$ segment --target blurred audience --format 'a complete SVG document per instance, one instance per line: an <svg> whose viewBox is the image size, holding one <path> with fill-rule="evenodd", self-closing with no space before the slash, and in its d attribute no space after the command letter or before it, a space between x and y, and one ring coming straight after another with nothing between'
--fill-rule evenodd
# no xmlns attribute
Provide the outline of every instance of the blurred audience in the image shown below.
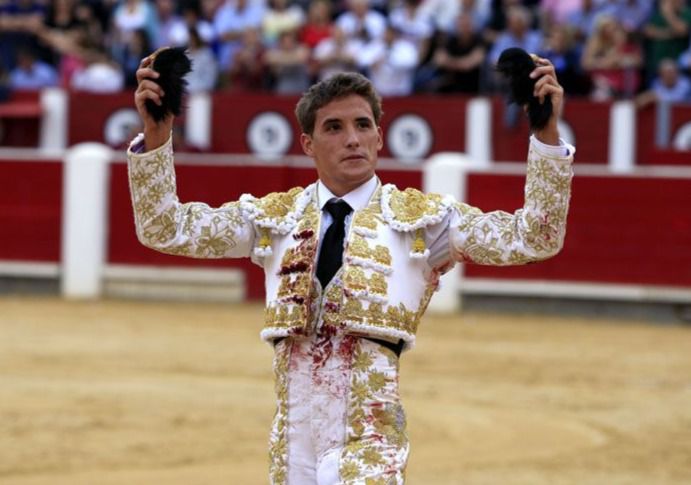
<svg viewBox="0 0 691 485"><path fill-rule="evenodd" d="M84 90L91 81L109 73L111 82L99 85L107 91L134 87L134 74L142 57L163 46L187 46L194 68L188 79L190 91L199 92L221 89L298 94L313 82L340 71L359 71L369 76L384 95L405 95L411 92L493 94L502 89L493 67L502 50L517 46L552 60L567 95L599 99L647 99L651 93L682 92L685 78L691 75L691 0L192 0L0 0L0 69L9 83L13 75L21 86L54 85ZM678 80L673 83L670 63L676 64ZM27 50L34 57L30 64L26 59Z"/></svg>
<svg viewBox="0 0 691 485"><path fill-rule="evenodd" d="M691 101L691 82L688 77L681 74L677 63L672 59L664 59L659 63L658 70L658 75L653 81L650 89L637 96L636 103L640 108L655 102L674 103L687 102Z"/></svg>

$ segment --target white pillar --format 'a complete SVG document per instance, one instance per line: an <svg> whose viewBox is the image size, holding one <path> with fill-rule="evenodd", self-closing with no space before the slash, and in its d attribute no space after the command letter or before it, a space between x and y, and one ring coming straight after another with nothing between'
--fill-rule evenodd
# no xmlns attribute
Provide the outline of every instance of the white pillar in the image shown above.
<svg viewBox="0 0 691 485"><path fill-rule="evenodd" d="M620 101L612 104L610 114L608 163L610 170L614 173L630 173L634 170L636 159L635 155L636 151L636 117L635 106L632 101Z"/></svg>
<svg viewBox="0 0 691 485"><path fill-rule="evenodd" d="M66 154L64 163L63 180L62 247L61 253L62 272L61 289L63 296L70 298L99 298L102 287L102 273L105 260L106 246L109 164L112 154L107 146L96 143L84 143L72 147Z"/></svg>
<svg viewBox="0 0 691 485"><path fill-rule="evenodd" d="M42 90L40 97L40 103L43 113L41 121L39 137L39 147L43 150L64 150L67 145L68 109L68 98L66 92L59 88L46 88Z"/></svg>
<svg viewBox="0 0 691 485"><path fill-rule="evenodd" d="M491 149L492 136L491 115L492 111L490 99L484 98L474 98L469 101L466 108L466 150L468 157L475 161L476 165L489 164L492 159L492 147Z"/></svg>
<svg viewBox="0 0 691 485"><path fill-rule="evenodd" d="M433 192L452 195L459 201L464 201L466 197L467 172L471 168L483 167L487 162L475 160L463 154L457 153L438 153L430 158L424 165L423 172L423 190L427 193ZM431 300L428 308L430 312L443 313L454 313L461 310L461 303L460 296L463 268L462 264L456 264L452 270L442 276L440 287Z"/></svg>
<svg viewBox="0 0 691 485"><path fill-rule="evenodd" d="M188 145L201 149L208 149L211 145L211 95L208 93L196 93L190 95L188 105L185 130L185 138Z"/></svg>

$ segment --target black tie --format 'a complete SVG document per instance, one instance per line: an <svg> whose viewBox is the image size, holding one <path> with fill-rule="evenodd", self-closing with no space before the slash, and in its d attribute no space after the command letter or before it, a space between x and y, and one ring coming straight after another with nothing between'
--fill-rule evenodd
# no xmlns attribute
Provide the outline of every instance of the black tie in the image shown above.
<svg viewBox="0 0 691 485"><path fill-rule="evenodd" d="M331 200L325 206L325 210L329 212L333 219L332 223L327 229L323 237L316 275L324 289L342 265L342 261L345 232L345 218L353 210L345 201L339 200Z"/></svg>

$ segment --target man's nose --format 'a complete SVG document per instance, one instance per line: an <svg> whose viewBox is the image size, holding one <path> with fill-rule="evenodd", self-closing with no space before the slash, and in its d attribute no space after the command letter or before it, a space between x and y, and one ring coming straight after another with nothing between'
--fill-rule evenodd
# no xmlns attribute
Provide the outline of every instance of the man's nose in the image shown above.
<svg viewBox="0 0 691 485"><path fill-rule="evenodd" d="M357 129L354 127L348 127L346 130L346 146L351 147L355 146L359 146L359 139Z"/></svg>

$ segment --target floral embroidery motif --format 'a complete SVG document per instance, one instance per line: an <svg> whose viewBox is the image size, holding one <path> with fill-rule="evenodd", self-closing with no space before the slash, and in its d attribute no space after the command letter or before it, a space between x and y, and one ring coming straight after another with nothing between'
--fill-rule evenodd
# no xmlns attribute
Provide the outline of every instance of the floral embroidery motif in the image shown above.
<svg viewBox="0 0 691 485"><path fill-rule="evenodd" d="M353 355L350 392L347 411L346 442L341 457L339 470L342 484L403 484L409 450L405 416L398 393L398 359L391 350L364 339L359 339Z"/></svg>
<svg viewBox="0 0 691 485"><path fill-rule="evenodd" d="M287 446L288 390L288 371L290 356L290 347L287 340L277 343L274 361L274 385L277 398L277 406L269 439L270 479L272 485L285 485L287 478L287 461L288 453Z"/></svg>

